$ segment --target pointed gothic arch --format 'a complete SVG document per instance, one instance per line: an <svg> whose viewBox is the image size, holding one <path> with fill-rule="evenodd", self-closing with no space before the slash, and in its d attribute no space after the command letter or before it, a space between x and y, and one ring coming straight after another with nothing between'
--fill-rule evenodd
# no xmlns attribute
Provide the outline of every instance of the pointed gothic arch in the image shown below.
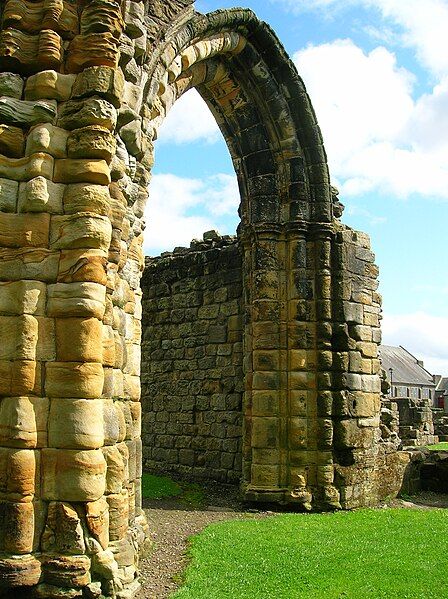
<svg viewBox="0 0 448 599"><path fill-rule="evenodd" d="M403 456L379 445L380 380L378 359L380 299L376 292L377 274L366 237L341 225L334 215L332 194L322 137L305 87L274 33L250 11L237 9L202 15L195 13L190 0L146 1L5 0L1 9L0 54L0 324L6 336L0 355L0 585L6 588L24 587L46 598L61 590L76 598L89 583L108 597L127 596L138 589L138 551L147 530L140 497L141 460L139 367L143 214L154 156L153 143L158 127L172 104L189 88L196 87L213 112L229 147L238 177L242 202L239 236L242 247L247 320L244 331L245 374L243 474L244 493L247 500L294 504L305 509L328 509L376 504L380 498L397 490Z"/></svg>

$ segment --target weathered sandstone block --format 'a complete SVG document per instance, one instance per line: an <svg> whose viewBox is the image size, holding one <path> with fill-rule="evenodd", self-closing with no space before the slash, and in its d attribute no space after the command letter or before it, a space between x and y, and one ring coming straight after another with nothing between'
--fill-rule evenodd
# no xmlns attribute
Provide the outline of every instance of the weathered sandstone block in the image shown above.
<svg viewBox="0 0 448 599"><path fill-rule="evenodd" d="M14 29L4 29L0 34L0 66L7 70L17 70L26 74L34 73L43 69L58 69L61 65L63 53L63 46L61 37L53 31L49 30L42 31L35 35L30 35Z"/></svg>
<svg viewBox="0 0 448 599"><path fill-rule="evenodd" d="M54 176L54 181L61 183L89 183L101 185L107 185L111 182L111 178L109 166L105 160L68 159L63 159L55 161Z"/></svg>
<svg viewBox="0 0 448 599"><path fill-rule="evenodd" d="M111 174L111 178L113 182L118 181L123 178L126 174L128 169L128 164L119 157L117 153L113 158L110 164Z"/></svg>
<svg viewBox="0 0 448 599"><path fill-rule="evenodd" d="M102 336L102 322L95 318L84 319L78 318L60 318L56 320L56 337L57 361L72 361L101 362L103 357Z"/></svg>
<svg viewBox="0 0 448 599"><path fill-rule="evenodd" d="M139 120L134 120L120 129L120 136L124 142L129 153L134 156L140 156L147 148L147 140L142 132L141 123Z"/></svg>
<svg viewBox="0 0 448 599"><path fill-rule="evenodd" d="M0 97L4 96L20 100L23 92L24 82L21 76L17 74L13 73L4 72L0 74Z"/></svg>
<svg viewBox="0 0 448 599"><path fill-rule="evenodd" d="M122 371L118 368L104 368L104 384L102 396L108 398L122 398L124 393L123 382L123 375Z"/></svg>
<svg viewBox="0 0 448 599"><path fill-rule="evenodd" d="M38 337L36 351L36 360L40 362L53 361L56 359L55 328L55 322L53 318L43 317L37 317L36 319L38 323Z"/></svg>
<svg viewBox="0 0 448 599"><path fill-rule="evenodd" d="M0 396L9 396L42 395L41 378L41 366L34 361L27 361L23 360L13 361L0 361Z"/></svg>
<svg viewBox="0 0 448 599"><path fill-rule="evenodd" d="M107 581L107 583L111 585L117 582L120 587L123 583L122 576L118 565L115 560L114 555L110 549L106 549L105 551L98 551L93 554L91 568L95 575L103 580Z"/></svg>
<svg viewBox="0 0 448 599"><path fill-rule="evenodd" d="M0 122L6 124L24 128L28 128L40 123L53 123L56 117L57 111L57 105L55 101L51 100L28 101L22 100L16 100L12 98L4 97L0 97Z"/></svg>
<svg viewBox="0 0 448 599"><path fill-rule="evenodd" d="M44 177L40 176L34 178L29 181L21 183L19 187L18 204L17 208L19 212L46 212L55 214L59 214L63 212L63 198L65 186L60 184L54 183Z"/></svg>
<svg viewBox="0 0 448 599"><path fill-rule="evenodd" d="M104 445L112 445L125 439L126 431L126 423L124 417L123 411L115 405L115 402L111 399L103 399L103 412L104 434L105 436Z"/></svg>
<svg viewBox="0 0 448 599"><path fill-rule="evenodd" d="M110 541L119 540L124 537L128 528L128 520L129 504L128 493L125 488L121 493L105 496L109 506L109 533Z"/></svg>
<svg viewBox="0 0 448 599"><path fill-rule="evenodd" d="M124 24L119 3L113 0L93 0L83 12L81 20L81 33L106 32L111 32L114 36L118 38L122 31Z"/></svg>
<svg viewBox="0 0 448 599"><path fill-rule="evenodd" d="M65 158L67 155L67 146L68 132L60 128L48 123L47 123L34 126L29 132L26 145L26 154L31 155L38 152L44 152L56 158Z"/></svg>
<svg viewBox="0 0 448 599"><path fill-rule="evenodd" d="M24 133L20 128L7 125L0 125L0 153L9 157L16 158L24 157Z"/></svg>
<svg viewBox="0 0 448 599"><path fill-rule="evenodd" d="M111 326L107 325L103 325L102 336L102 361L104 366L110 367L114 368L116 358L115 353L115 343L114 332Z"/></svg>
<svg viewBox="0 0 448 599"><path fill-rule="evenodd" d="M61 105L59 111L58 126L70 130L78 129L84 127L95 125L103 127L111 131L115 128L117 120L117 115L116 110L111 103L101 98L92 97L84 100L71 100Z"/></svg>
<svg viewBox="0 0 448 599"><path fill-rule="evenodd" d="M126 400L120 400L122 401L116 400L115 404L122 412L124 417L126 429L125 436L125 440L129 440L133 439L133 425L132 416L130 408L130 401Z"/></svg>
<svg viewBox="0 0 448 599"><path fill-rule="evenodd" d="M33 551L34 531L34 510L33 503L14 503L7 501L0 501L0 552L18 555L19 554L28 554Z"/></svg>
<svg viewBox="0 0 448 599"><path fill-rule="evenodd" d="M139 401L141 396L141 390L140 377L126 374L124 374L123 379L123 390L124 392L123 397L130 400L135 401Z"/></svg>
<svg viewBox="0 0 448 599"><path fill-rule="evenodd" d="M0 400L0 442L2 446L22 448L28 448L45 447L47 444L47 425L49 409L49 400L46 398L28 397L6 397Z"/></svg>
<svg viewBox="0 0 448 599"><path fill-rule="evenodd" d="M28 78L25 87L25 99L30 100L51 99L59 101L68 101L72 92L72 88L77 75L67 74L62 74L52 70L46 71L42 71ZM11 94L3 94L8 96Z"/></svg>
<svg viewBox="0 0 448 599"><path fill-rule="evenodd" d="M116 140L109 130L98 126L86 127L72 131L68 139L68 157L73 158L103 159L109 164L115 154L116 148Z"/></svg>
<svg viewBox="0 0 448 599"><path fill-rule="evenodd" d="M14 249L0 248L0 280L5 281L15 281L25 279L49 282L56 281L58 270L59 256L59 252L42 249L26 248Z"/></svg>
<svg viewBox="0 0 448 599"><path fill-rule="evenodd" d="M0 476L0 498L20 502L31 502L35 492L39 484L39 452L25 449L18 449L0 448L0 463L1 467Z"/></svg>
<svg viewBox="0 0 448 599"><path fill-rule="evenodd" d="M135 439L139 440L141 435L142 417L142 404L139 402L130 402L130 408L133 425L133 435ZM141 461L136 463L139 469L141 466Z"/></svg>
<svg viewBox="0 0 448 599"><path fill-rule="evenodd" d="M125 357L124 361L123 368L124 373L134 376L139 376L140 374L141 348L140 350L140 344L126 343L126 348Z"/></svg>
<svg viewBox="0 0 448 599"><path fill-rule="evenodd" d="M142 105L142 89L145 78L139 84L135 84L129 81L125 81L123 96L123 102L122 102L125 106L121 113L121 118L122 120L126 112L130 116L132 110L134 113L134 115L139 115ZM125 122L121 121L120 126L127 124ZM135 116L129 119L129 121L133 120L137 117Z"/></svg>
<svg viewBox="0 0 448 599"><path fill-rule="evenodd" d="M118 41L111 33L90 33L92 34L79 35L74 38L70 44L68 51L68 57L66 61L66 71L72 73L79 73L88 67L99 66L108 66L114 68L118 66Z"/></svg>
<svg viewBox="0 0 448 599"><path fill-rule="evenodd" d="M46 291L46 286L42 283L38 281L19 281L0 283L0 314L25 314L42 315L45 313Z"/></svg>
<svg viewBox="0 0 448 599"><path fill-rule="evenodd" d="M31 555L25 555L23 556L16 556L9 558L0 558L0 587L4 588L30 586L36 585L39 581L41 576L41 564L38 559Z"/></svg>
<svg viewBox="0 0 448 599"><path fill-rule="evenodd" d="M122 72L114 68L103 66L95 66L86 69L81 73L77 75L72 94L73 99L86 98L96 95L106 100L118 109L121 106L124 87L124 78Z"/></svg>
<svg viewBox="0 0 448 599"><path fill-rule="evenodd" d="M80 212L92 212L99 215L108 216L110 212L110 203L111 199L109 194L109 190L106 186L100 185L89 185L84 183L66 186L64 196L64 210L66 214L72 214Z"/></svg>
<svg viewBox="0 0 448 599"><path fill-rule="evenodd" d="M91 581L90 574L90 561L89 557L85 555L71 556L62 556L45 556L42 563L43 574L45 582L56 587L82 587L86 585Z"/></svg>
<svg viewBox="0 0 448 599"><path fill-rule="evenodd" d="M48 553L56 553L77 555L85 552L84 536L81 521L76 511L70 504L61 502L50 502L48 506L48 513L46 523L41 542L42 550Z"/></svg>
<svg viewBox="0 0 448 599"><path fill-rule="evenodd" d="M31 247L48 247L50 218L48 214L32 214L23 215L4 213L0 213L0 245L4 247L16 248Z"/></svg>
<svg viewBox="0 0 448 599"><path fill-rule="evenodd" d="M100 397L102 392L104 379L102 364L96 363L62 362L46 362L46 374L45 389L46 393L49 397L62 398L81 398L94 399Z"/></svg>
<svg viewBox="0 0 448 599"><path fill-rule="evenodd" d="M78 588L70 588L65 586L61 592L61 587L56 585L44 583L41 582L36 586L34 591L36 599L47 599L50 597L55 597L58 599L60 598L60 593L63 592L64 599L81 599L81 595L82 591ZM95 583L90 583L88 586Z"/></svg>
<svg viewBox="0 0 448 599"><path fill-rule="evenodd" d="M116 330L114 330L115 350L115 362L114 369L120 369L121 373L123 370L125 351L125 343L123 338L121 334ZM119 385L118 389L123 388L123 380L120 381L116 381ZM114 390L117 391L117 388Z"/></svg>
<svg viewBox="0 0 448 599"><path fill-rule="evenodd" d="M103 495L105 490L106 464L100 449L84 451L72 450L61 450L49 448L42 450L42 498L46 500L83 502L99 500Z"/></svg>
<svg viewBox="0 0 448 599"><path fill-rule="evenodd" d="M335 446L339 448L368 448L372 446L373 438L375 431L373 427L360 428L356 419L348 419L334 423L334 436Z"/></svg>
<svg viewBox="0 0 448 599"><path fill-rule="evenodd" d="M53 157L45 153L37 153L30 156L16 159L10 158L0 155L0 176L18 181L27 181L35 177L42 176L48 179L52 179L53 175L54 161Z"/></svg>
<svg viewBox="0 0 448 599"><path fill-rule="evenodd" d="M0 210L3 212L16 212L19 187L19 182L10 180L11 179L0 178Z"/></svg>
<svg viewBox="0 0 448 599"><path fill-rule="evenodd" d="M109 507L105 498L102 498L94 502L88 502L85 506L87 527L92 535L100 544L103 549L106 549L109 543Z"/></svg>
<svg viewBox="0 0 448 599"><path fill-rule="evenodd" d="M38 323L35 317L30 315L23 315L19 316L0 316L0 329L2 332L2 342L0 345L0 360L34 360L36 356L36 347L38 335Z"/></svg>
<svg viewBox="0 0 448 599"><path fill-rule="evenodd" d="M64 216L56 216L52 218L50 234L50 246L54 249L78 249L82 248L108 250L111 238L111 225L109 219L92 213L80 213Z"/></svg>
<svg viewBox="0 0 448 599"><path fill-rule="evenodd" d="M143 26L145 16L144 11L144 3L140 2L135 2L130 0L126 0L123 4L123 14L125 22L126 34L131 38L138 38L145 32L144 25Z"/></svg>
<svg viewBox="0 0 448 599"><path fill-rule="evenodd" d="M97 283L103 286L107 284L106 265L107 259L104 251L100 250L63 250L61 254L58 277L58 282L64 283L81 282L88 282Z"/></svg>
<svg viewBox="0 0 448 599"><path fill-rule="evenodd" d="M48 436L49 446L66 449L96 449L102 447L104 442L102 400L67 399L51 398L48 427Z"/></svg>
<svg viewBox="0 0 448 599"><path fill-rule="evenodd" d="M59 283L48 286L47 291L48 295L47 312L49 316L61 317L65 318L72 317L81 317L88 318L93 317L101 319L104 313L106 289L103 285L87 282L81 283Z"/></svg>
<svg viewBox="0 0 448 599"><path fill-rule="evenodd" d="M116 446L109 446L101 448L107 464L106 483L106 494L120 493L125 483L125 466L122 454Z"/></svg>
<svg viewBox="0 0 448 599"><path fill-rule="evenodd" d="M72 37L77 32L79 27L78 18L76 7L69 3L59 0L48 0L45 2L35 2L28 0L6 0L3 15L3 25L25 31L32 34L37 33L44 29L51 29L56 31L64 37Z"/></svg>

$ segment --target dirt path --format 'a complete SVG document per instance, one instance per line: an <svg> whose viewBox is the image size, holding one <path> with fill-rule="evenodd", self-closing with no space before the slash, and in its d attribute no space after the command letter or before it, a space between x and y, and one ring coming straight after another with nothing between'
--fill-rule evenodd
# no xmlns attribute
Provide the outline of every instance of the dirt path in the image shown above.
<svg viewBox="0 0 448 599"><path fill-rule="evenodd" d="M206 510L195 511L156 509L146 509L149 524L152 531L151 539L155 544L155 551L143 559L140 564L142 589L138 595L138 599L165 599L176 590L181 582L181 576L187 564L186 552L188 544L188 538L200 532L208 525L215 522L246 517L243 513L232 511L217 512Z"/></svg>
<svg viewBox="0 0 448 599"><path fill-rule="evenodd" d="M186 553L188 546L188 539L201 531L210 524L221 521L251 517L265 517L268 512L245 511L240 501L237 488L213 483L204 484L206 505L196 508L192 508L178 500L152 501L144 501L144 506L151 532L151 540L154 544L153 549L140 562L142 588L136 599L166 599L182 584L182 575L188 563Z"/></svg>

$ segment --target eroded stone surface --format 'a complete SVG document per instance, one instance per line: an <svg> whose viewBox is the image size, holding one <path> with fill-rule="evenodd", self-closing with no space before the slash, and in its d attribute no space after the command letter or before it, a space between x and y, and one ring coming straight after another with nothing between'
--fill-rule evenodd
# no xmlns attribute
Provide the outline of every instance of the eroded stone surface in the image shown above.
<svg viewBox="0 0 448 599"><path fill-rule="evenodd" d="M0 98L0 122L10 125L15 125L21 127L30 127L36 124L48 122L53 123L56 117L56 103L51 100L42 100L32 101L18 100L4 96Z"/></svg>

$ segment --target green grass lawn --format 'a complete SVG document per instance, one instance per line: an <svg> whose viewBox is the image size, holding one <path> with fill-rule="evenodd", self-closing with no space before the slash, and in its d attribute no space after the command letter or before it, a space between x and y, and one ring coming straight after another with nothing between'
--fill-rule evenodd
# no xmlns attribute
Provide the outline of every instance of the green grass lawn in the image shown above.
<svg viewBox="0 0 448 599"><path fill-rule="evenodd" d="M428 446L427 448L432 451L439 451L443 450L448 451L448 442L442 442L437 444Z"/></svg>
<svg viewBox="0 0 448 599"><path fill-rule="evenodd" d="M142 473L142 497L150 499L161 499L179 496L182 492L181 486L168 477L162 476L158 476L146 473Z"/></svg>
<svg viewBox="0 0 448 599"><path fill-rule="evenodd" d="M142 497L151 500L158 500L172 498L177 498L184 503L192 507L198 507L204 502L204 493L201 487L197 483L177 482L166 476L160 476L147 473L142 473Z"/></svg>
<svg viewBox="0 0 448 599"><path fill-rule="evenodd" d="M261 520L234 521L213 525L192 539L190 553L193 560L186 572L185 585L172 597L176 599L444 599L448 598L448 510L426 510L382 509L328 514L287 514Z"/></svg>

